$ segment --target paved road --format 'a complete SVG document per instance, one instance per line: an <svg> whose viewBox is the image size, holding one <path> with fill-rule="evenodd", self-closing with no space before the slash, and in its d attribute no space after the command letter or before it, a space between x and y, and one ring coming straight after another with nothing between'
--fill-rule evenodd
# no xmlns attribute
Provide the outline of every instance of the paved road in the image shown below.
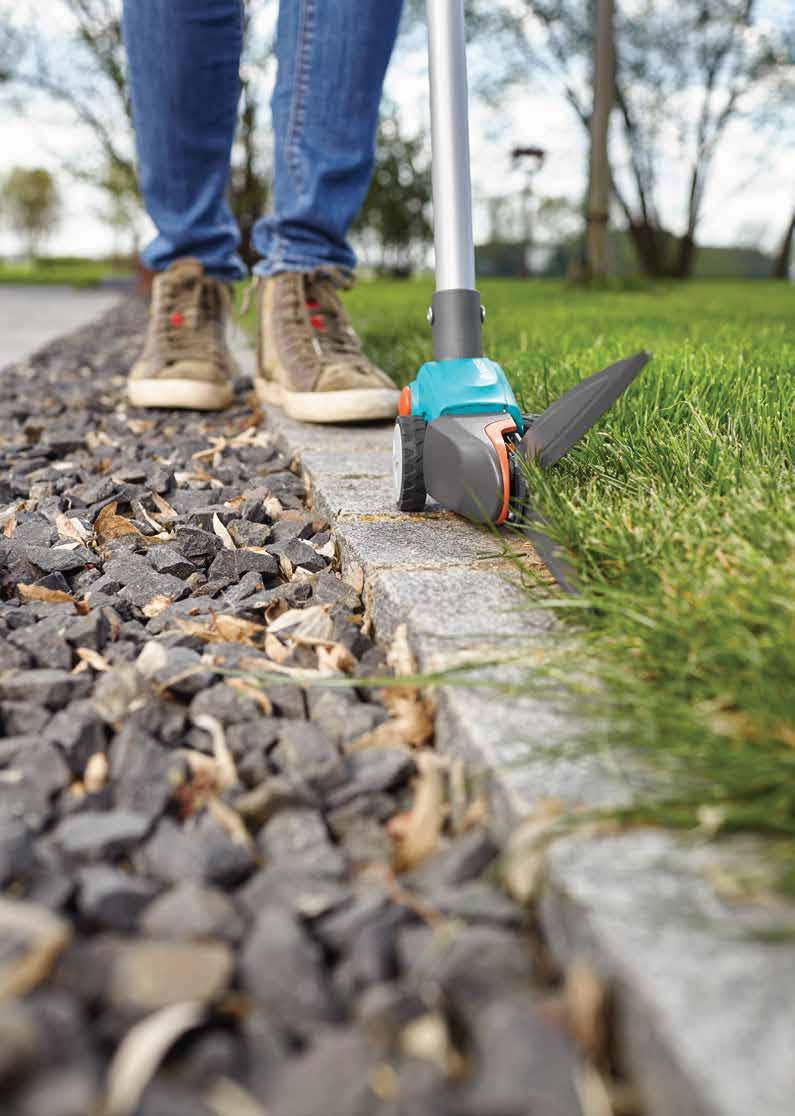
<svg viewBox="0 0 795 1116"><path fill-rule="evenodd" d="M0 368L17 361L37 350L56 338L77 328L112 306L120 298L117 291L79 290L58 286L0 286Z"/></svg>

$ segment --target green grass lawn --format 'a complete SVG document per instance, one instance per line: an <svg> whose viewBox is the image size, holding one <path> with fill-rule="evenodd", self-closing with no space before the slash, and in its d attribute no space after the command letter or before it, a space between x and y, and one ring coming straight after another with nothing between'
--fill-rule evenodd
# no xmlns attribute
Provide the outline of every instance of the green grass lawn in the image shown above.
<svg viewBox="0 0 795 1116"><path fill-rule="evenodd" d="M587 292L550 282L494 281L481 284L487 313L486 353L502 363L524 408L536 412L583 376L644 346L654 358L618 405L562 464L534 478L538 505L575 561L588 609L575 612L585 661L595 662L600 683L591 700L607 711L611 742L631 744L654 754L665 774L665 802L655 805L654 814L680 826L707 823L724 831L751 830L779 836L795 888L795 422L795 290L783 284L708 282L630 292ZM421 283L381 283L358 286L347 303L370 352L402 383L428 354L429 338L423 319L430 288ZM556 664L571 674L577 663Z"/></svg>
<svg viewBox="0 0 795 1116"><path fill-rule="evenodd" d="M96 286L104 278L131 275L130 268L119 268L106 260L52 259L40 259L29 262L0 262L0 284L29 285L66 285L80 288Z"/></svg>

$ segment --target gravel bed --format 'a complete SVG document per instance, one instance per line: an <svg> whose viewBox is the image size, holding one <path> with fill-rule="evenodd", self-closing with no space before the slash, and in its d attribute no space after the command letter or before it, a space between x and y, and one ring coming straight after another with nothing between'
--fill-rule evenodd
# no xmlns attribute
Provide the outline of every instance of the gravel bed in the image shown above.
<svg viewBox="0 0 795 1116"><path fill-rule="evenodd" d="M484 823L482 803L458 766L433 756L431 712L409 686L377 687L370 680L411 669L398 640L388 656L369 639L358 585L340 579L329 529L308 510L302 480L280 453L240 382L237 405L223 415L129 412L123 400L124 376L140 344L144 307L132 301L3 375L0 384L0 1091L4 1116L264 1116L403 1114L407 1116L569 1116L594 1084L572 1038L571 1004L551 986L548 962L532 935L527 911L498 886L498 852Z"/></svg>

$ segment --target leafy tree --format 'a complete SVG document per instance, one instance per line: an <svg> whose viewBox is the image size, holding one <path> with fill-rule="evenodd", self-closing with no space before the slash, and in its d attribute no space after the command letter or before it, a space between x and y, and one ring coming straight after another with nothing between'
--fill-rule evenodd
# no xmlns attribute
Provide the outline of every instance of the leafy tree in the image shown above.
<svg viewBox="0 0 795 1116"><path fill-rule="evenodd" d="M138 197L137 184L133 168L123 164L110 162L98 184L102 189L105 203L99 211L99 216L121 237L129 237L130 256L137 256L139 249L139 226L141 215L141 209Z"/></svg>
<svg viewBox="0 0 795 1116"><path fill-rule="evenodd" d="M51 174L46 169L16 167L9 173L3 185L3 196L4 210L11 226L26 240L28 257L35 258L40 245L57 223L59 204L57 186Z"/></svg>
<svg viewBox="0 0 795 1116"><path fill-rule="evenodd" d="M20 104L34 92L69 108L90 138L92 152L78 162L69 162L65 169L74 177L103 189L107 196L106 216L114 226L131 228L140 209L134 158L134 137L121 26L121 0L53 0L51 5L70 27L66 42L52 39L39 13L29 23L23 23L14 15L14 0L0 0L0 80L5 76L9 88L17 93ZM262 135L257 99L252 89L258 64L262 66L272 43L263 40L256 17L273 6L276 0L248 0L245 11L247 34L242 70L243 112L235 148L230 186L232 207L240 222L245 250L250 258L250 230L266 197L267 166L261 166L261 152L269 149ZM8 37L14 41L13 61L3 45Z"/></svg>
<svg viewBox="0 0 795 1116"><path fill-rule="evenodd" d="M717 150L735 119L752 108L754 96L777 80L785 59L783 44L757 15L757 0L644 0L641 6L616 11L616 64L615 97L621 127L619 139L625 171L613 175L612 193L627 222L629 233L645 273L687 278L692 272L696 253L695 239ZM593 0L527 0L527 6L545 33L542 50L528 45L528 56L552 69L562 81L564 93L584 128L589 128L591 106L587 61L593 55ZM677 148L676 164L682 168L684 232L673 240L665 234L659 209L658 186L670 160L671 147Z"/></svg>
<svg viewBox="0 0 795 1116"><path fill-rule="evenodd" d="M407 137L402 134L397 116L393 111L382 120L376 144L376 167L364 205L354 225L354 231L362 234L364 241L374 241L379 254L379 265L381 270L408 275L422 260L426 247L432 238L429 213L432 197L432 188L430 164L423 136Z"/></svg>

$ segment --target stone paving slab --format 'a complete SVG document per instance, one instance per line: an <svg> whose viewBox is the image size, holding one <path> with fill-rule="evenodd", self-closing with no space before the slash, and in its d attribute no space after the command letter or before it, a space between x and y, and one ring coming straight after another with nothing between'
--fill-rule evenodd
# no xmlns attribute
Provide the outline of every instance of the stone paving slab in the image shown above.
<svg viewBox="0 0 795 1116"><path fill-rule="evenodd" d="M795 1112L794 911L755 906L755 926L748 928L747 908L720 898L709 881L716 874L742 873L732 845L701 845L667 833L638 831L611 838L568 838L551 846L539 914L549 947L561 963L583 954L613 985L616 1015L631 1076L640 1084L647 1116L791 1116ZM493 535L440 513L396 517L390 498L385 457L392 429L334 430L302 426L274 412L268 420L289 451L301 456L316 503L333 522L344 564L362 566L375 630L384 639L404 622L421 668L430 669L461 654L470 637L488 636L478 647L505 646L504 630L541 651L550 627L502 577L513 572L509 563L499 564ZM635 759L616 755L588 758L575 748L578 720L550 699L510 698L492 688L446 685L437 689L437 745L461 756L488 777L497 831L504 834L550 798L596 806L626 802L643 774L633 770ZM251 370L251 356L243 353L240 361Z"/></svg>
<svg viewBox="0 0 795 1116"><path fill-rule="evenodd" d="M367 450L351 452L328 451L324 449L306 449L301 452L301 459L305 469L311 473L324 476L356 479L377 476L385 478L391 476L391 453L380 450Z"/></svg>
<svg viewBox="0 0 795 1116"><path fill-rule="evenodd" d="M500 667L461 674L460 684L440 687L437 700L441 743L464 754L473 772L488 777L495 828L503 839L518 819L527 812L527 803L547 798L599 807L629 802L633 787L627 775L597 757L583 754L576 746L580 725L567 709L557 706L550 696L507 698L495 692L494 682L522 684L548 641L556 636L549 611L529 608L527 596L509 582L509 574L492 570L448 567L442 570L378 570L372 578L369 599L376 635L387 642L401 623L407 623L420 670L426 673L461 667L465 663L499 661Z"/></svg>
<svg viewBox="0 0 795 1116"><path fill-rule="evenodd" d="M655 1098L650 1110L661 1116L783 1115L795 1111L795 969L792 946L765 940L776 920L769 910L741 906L719 899L708 879L723 869L731 876L739 870L736 850L705 845L684 846L664 833L648 831L598 840L566 839L551 847L548 884L542 906L544 924L564 962L576 956L594 957L617 989L622 1007L619 1017L619 1043L627 1052L643 1095Z"/></svg>

